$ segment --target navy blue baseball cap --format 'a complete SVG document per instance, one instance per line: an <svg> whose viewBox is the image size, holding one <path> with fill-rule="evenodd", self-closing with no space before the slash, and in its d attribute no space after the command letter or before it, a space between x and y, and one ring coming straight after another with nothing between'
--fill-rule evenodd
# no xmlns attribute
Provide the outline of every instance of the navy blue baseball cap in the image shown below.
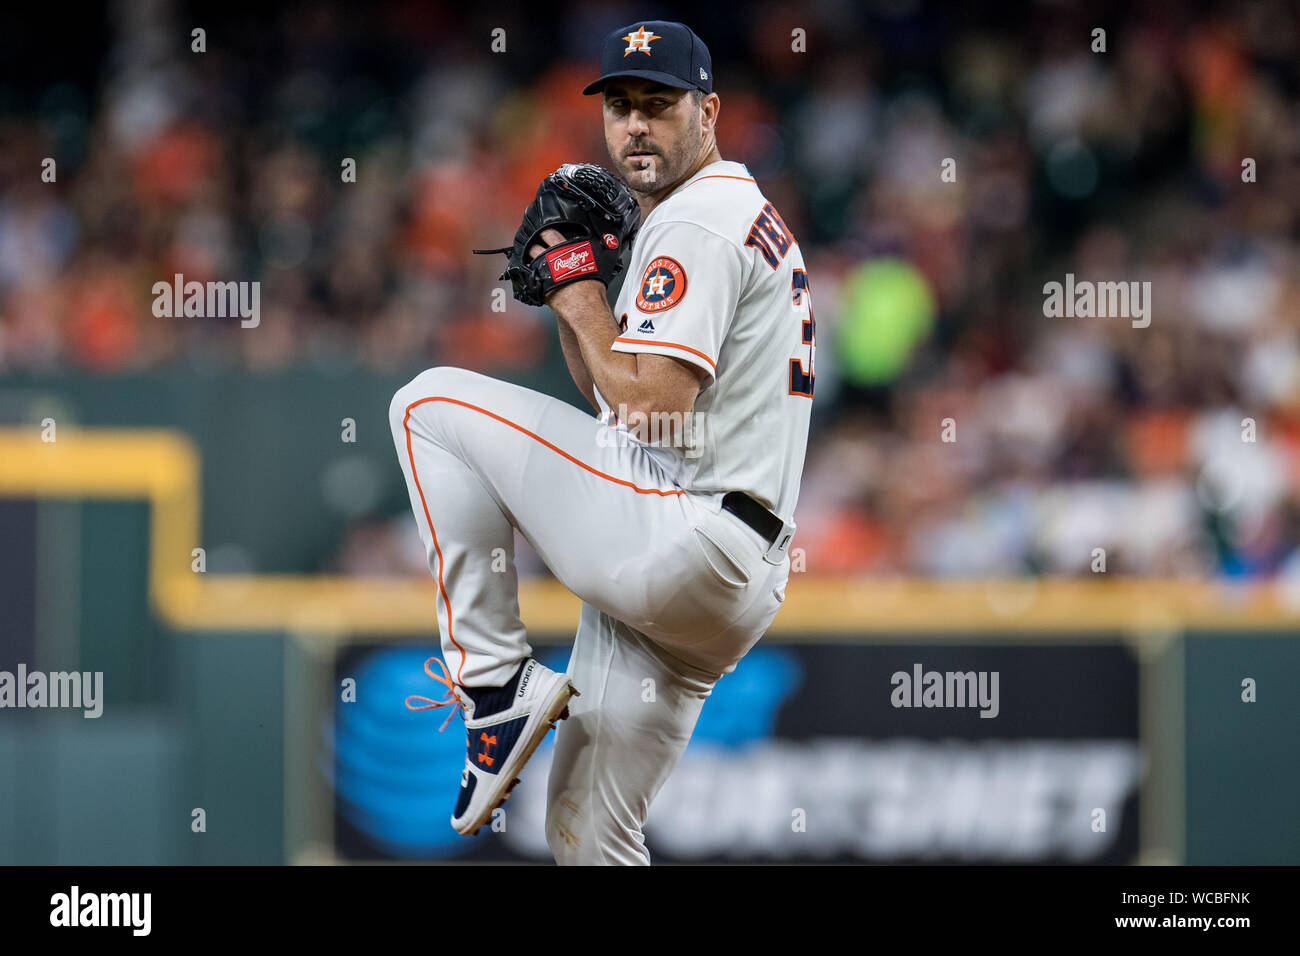
<svg viewBox="0 0 1300 956"><path fill-rule="evenodd" d="M711 56L706 45L691 29L682 23L666 21L640 21L615 30L604 39L601 55L601 77L584 88L583 95L599 94L608 80L618 77L637 77L652 80L673 88L698 89L710 94L713 89Z"/></svg>

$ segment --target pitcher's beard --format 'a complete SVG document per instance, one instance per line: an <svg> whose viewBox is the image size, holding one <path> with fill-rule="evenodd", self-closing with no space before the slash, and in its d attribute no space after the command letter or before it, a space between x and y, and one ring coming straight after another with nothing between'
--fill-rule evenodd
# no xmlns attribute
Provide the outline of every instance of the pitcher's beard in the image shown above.
<svg viewBox="0 0 1300 956"><path fill-rule="evenodd" d="M690 167L692 157L698 155L702 145L702 136L691 142L679 142L670 150L642 156L625 156L623 160L627 186L635 192L643 194L650 194L663 190L682 178Z"/></svg>
<svg viewBox="0 0 1300 956"><path fill-rule="evenodd" d="M656 156L649 155L640 157L631 158L632 169L629 173L629 187L638 192L653 192L658 186L658 172L655 164Z"/></svg>

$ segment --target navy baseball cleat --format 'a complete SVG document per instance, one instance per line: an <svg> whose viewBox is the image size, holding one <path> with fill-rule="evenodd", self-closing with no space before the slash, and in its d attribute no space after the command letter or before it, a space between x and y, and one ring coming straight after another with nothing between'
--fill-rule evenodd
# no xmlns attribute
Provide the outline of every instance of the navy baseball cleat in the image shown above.
<svg viewBox="0 0 1300 956"><path fill-rule="evenodd" d="M579 696L565 674L552 671L533 658L523 660L508 683L500 687L472 688L455 684L441 659L432 656L425 664L426 674L449 687L450 695L439 701L414 695L406 699L406 706L414 711L449 705L454 707L440 730L449 723L457 708L463 709L467 736L467 754L459 795L450 823L461 835L477 835L478 830L490 821L492 812L505 801L518 781L522 768L556 721L569 717L568 704L572 696ZM444 674L434 674L429 665L436 661ZM426 702L420 706L411 706L413 700Z"/></svg>

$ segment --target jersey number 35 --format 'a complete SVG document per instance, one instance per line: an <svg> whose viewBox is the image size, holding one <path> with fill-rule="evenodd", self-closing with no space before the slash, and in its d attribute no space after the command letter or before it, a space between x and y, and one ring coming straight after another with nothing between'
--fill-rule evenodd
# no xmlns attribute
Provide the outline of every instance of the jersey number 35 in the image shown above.
<svg viewBox="0 0 1300 956"><path fill-rule="evenodd" d="M796 268L793 272L792 281L792 299L795 310L801 321L801 331L800 346L807 346L807 367L805 368L802 355L791 359L789 365L789 394L813 398L815 378L813 367L813 359L815 347L815 319L812 308L811 293L806 270Z"/></svg>

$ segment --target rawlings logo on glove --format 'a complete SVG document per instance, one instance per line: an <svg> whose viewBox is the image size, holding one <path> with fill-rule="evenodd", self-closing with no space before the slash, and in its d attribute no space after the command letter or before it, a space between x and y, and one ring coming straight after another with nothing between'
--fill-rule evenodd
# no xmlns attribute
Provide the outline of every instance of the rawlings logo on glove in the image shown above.
<svg viewBox="0 0 1300 956"><path fill-rule="evenodd" d="M552 281L557 284L574 277L599 271L590 242L584 240L579 247L566 246L548 250L545 255L550 271Z"/></svg>
<svg viewBox="0 0 1300 956"><path fill-rule="evenodd" d="M472 250L477 254L505 253L509 264L499 279L511 279L514 297L526 305L541 305L556 287L570 281L596 279L607 285L622 272L621 251L634 238L640 222L640 210L629 188L607 171L592 164L566 164L541 182L536 197L526 210L511 247L489 250ZM530 259L528 250L535 245L547 246L540 236L545 229L553 229L565 236L566 241L546 250L545 254Z"/></svg>

